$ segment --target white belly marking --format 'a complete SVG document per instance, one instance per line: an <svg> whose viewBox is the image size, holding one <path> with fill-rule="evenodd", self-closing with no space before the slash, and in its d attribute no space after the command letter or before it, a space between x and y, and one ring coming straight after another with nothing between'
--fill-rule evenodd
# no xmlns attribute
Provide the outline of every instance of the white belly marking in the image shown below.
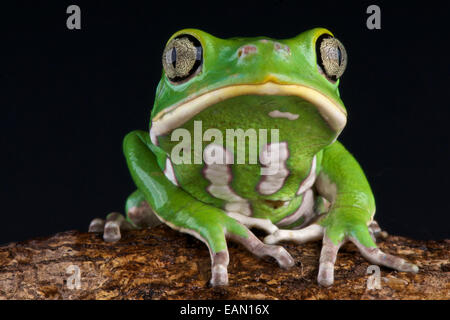
<svg viewBox="0 0 450 320"><path fill-rule="evenodd" d="M231 187L230 184L232 180L232 174L230 166L226 163L231 163L232 155L228 150L219 145L213 144L209 144L204 150L203 154L205 163L205 167L203 170L204 177L212 183L207 187L207 191L214 197L227 201L225 208L226 211L238 212L247 216L251 215L250 205L247 200L237 195ZM221 159L224 161L217 161L221 163L216 163L216 159Z"/></svg>
<svg viewBox="0 0 450 320"><path fill-rule="evenodd" d="M316 156L313 157L313 158L311 167L310 172L306 178L302 182L296 194L299 195L303 193L307 190L311 188L314 184L316 179L316 167L317 165L316 160Z"/></svg>
<svg viewBox="0 0 450 320"><path fill-rule="evenodd" d="M263 167L263 173L266 173L261 178L256 189L261 195L269 195L274 193L281 189L290 173L286 165L286 161L289 157L289 152L287 142L283 142L279 143L274 143L265 145L260 155L260 161Z"/></svg>

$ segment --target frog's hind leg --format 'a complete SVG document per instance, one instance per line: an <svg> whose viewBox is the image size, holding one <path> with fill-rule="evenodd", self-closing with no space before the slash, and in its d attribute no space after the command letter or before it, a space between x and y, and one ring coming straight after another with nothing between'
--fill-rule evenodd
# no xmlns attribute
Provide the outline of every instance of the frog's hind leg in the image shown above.
<svg viewBox="0 0 450 320"><path fill-rule="evenodd" d="M138 190L130 195L127 200L126 205L127 219L121 214L117 212L110 213L107 217L106 220L98 218L91 221L89 228L89 232L98 233L103 233L103 237L106 242L115 242L121 239L121 231L153 227L161 223L144 198L143 194Z"/></svg>
<svg viewBox="0 0 450 320"><path fill-rule="evenodd" d="M296 243L301 244L322 239L324 232L324 228L317 224L311 224L311 225L302 229L294 230L280 229L273 233L265 237L264 243L270 244L274 244L283 241L292 241Z"/></svg>
<svg viewBox="0 0 450 320"><path fill-rule="evenodd" d="M330 204L326 199L318 195L314 201L313 191L307 190L304 195L305 203L308 204L301 215L296 217L298 219L304 219L301 225L292 229L279 229L267 236L264 240L265 243L272 244L282 241L292 241L299 244L322 239L324 232L324 228L318 224L315 223L320 216L328 212ZM293 220L287 223L287 225L295 221Z"/></svg>

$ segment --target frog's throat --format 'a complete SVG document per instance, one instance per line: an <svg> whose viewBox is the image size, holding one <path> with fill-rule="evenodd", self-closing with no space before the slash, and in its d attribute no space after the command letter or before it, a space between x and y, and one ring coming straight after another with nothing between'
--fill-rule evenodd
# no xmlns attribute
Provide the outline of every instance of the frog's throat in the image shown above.
<svg viewBox="0 0 450 320"><path fill-rule="evenodd" d="M271 82L267 82L263 84L247 84L228 86L213 90L191 99L174 105L161 111L153 118L151 130L154 136L164 135L179 127L210 106L220 102L237 96L248 95L267 95L290 96L297 96L313 104L318 110L321 115L331 128L333 130L339 134L345 126L347 118L346 112L339 104L318 91L307 86L288 84L279 84Z"/></svg>

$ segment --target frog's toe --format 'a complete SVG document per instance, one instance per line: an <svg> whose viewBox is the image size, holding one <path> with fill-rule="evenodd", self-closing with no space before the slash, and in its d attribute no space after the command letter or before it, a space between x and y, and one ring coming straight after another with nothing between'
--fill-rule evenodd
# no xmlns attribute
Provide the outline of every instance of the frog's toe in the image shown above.
<svg viewBox="0 0 450 320"><path fill-rule="evenodd" d="M335 245L325 234L323 238L322 248L320 256L320 260L319 269L317 280L320 285L326 287L331 286L334 282L334 267L337 256L338 251L342 243Z"/></svg>
<svg viewBox="0 0 450 320"><path fill-rule="evenodd" d="M88 232L93 233L99 233L103 232L105 224L105 220L104 219L96 218L92 220L89 226Z"/></svg>
<svg viewBox="0 0 450 320"><path fill-rule="evenodd" d="M224 250L213 255L212 259L212 263L211 272L212 273L210 282L212 286L224 286L228 284L228 274L227 267L229 262L229 258L228 251Z"/></svg>
<svg viewBox="0 0 450 320"><path fill-rule="evenodd" d="M266 244L260 241L252 232L248 231L248 237L246 238L240 236L234 235L228 235L228 238L237 242L241 244L258 257L269 256L273 257L278 262L279 266L283 268L287 268L291 267L296 263L292 257L286 249L280 246Z"/></svg>
<svg viewBox="0 0 450 320"><path fill-rule="evenodd" d="M385 253L377 247L367 247L362 244L355 238L349 238L357 247L363 256L365 258L371 263L378 265L382 265L399 271L406 272L411 272L416 273L420 270L417 265L410 263L403 259L399 257Z"/></svg>
<svg viewBox="0 0 450 320"><path fill-rule="evenodd" d="M119 224L115 221L109 221L107 222L106 222L103 235L103 239L107 242L115 242L121 239L121 235L120 228Z"/></svg>

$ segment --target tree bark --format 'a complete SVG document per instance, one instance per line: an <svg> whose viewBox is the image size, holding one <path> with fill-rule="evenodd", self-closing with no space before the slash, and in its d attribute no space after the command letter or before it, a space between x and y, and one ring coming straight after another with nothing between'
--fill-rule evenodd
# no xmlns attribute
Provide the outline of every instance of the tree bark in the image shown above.
<svg viewBox="0 0 450 320"><path fill-rule="evenodd" d="M382 267L380 281L381 289L369 289L367 285L369 264L350 243L343 246L339 252L335 270L335 284L329 288L321 288L316 282L320 250L320 241L303 245L289 243L283 244L297 262L296 266L288 270L280 269L274 260L257 258L240 246L230 243L229 286L212 289L208 284L210 276L210 259L208 251L204 244L192 237L172 230L162 225L151 229L125 232L119 242L110 244L103 241L100 235L72 231L59 233L51 237L35 239L0 247L0 299L7 299L450 299L450 269L449 254L450 240L434 241L418 241L396 236L390 236L379 243L381 249L388 253L398 255L418 265L420 269L418 275L393 271ZM77 285L77 271L79 271L79 289Z"/></svg>

